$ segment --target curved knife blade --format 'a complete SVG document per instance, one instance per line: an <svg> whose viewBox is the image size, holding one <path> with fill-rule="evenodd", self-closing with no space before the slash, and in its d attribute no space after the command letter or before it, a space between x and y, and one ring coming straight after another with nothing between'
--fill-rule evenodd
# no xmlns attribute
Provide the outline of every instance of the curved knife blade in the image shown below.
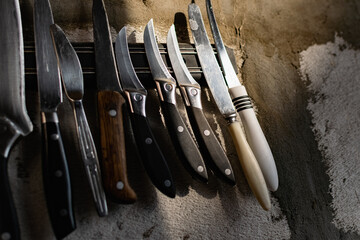
<svg viewBox="0 0 360 240"><path fill-rule="evenodd" d="M20 12L20 8L18 0L0 1L0 29L3 31L0 35L0 130L0 218L0 236L4 239L20 239L20 230L15 207L12 196L8 174L8 158L10 150L16 140L20 135L24 136L29 134L34 129L26 110L25 100L24 71L24 55L22 29Z"/></svg>
<svg viewBox="0 0 360 240"><path fill-rule="evenodd" d="M185 102L188 102L186 109L190 119L194 123L192 126L201 148L212 162L215 167L215 171L220 173L227 180L233 185L235 182L235 177L229 160L227 156L211 128L202 110L201 97L201 89L199 84L194 80L184 62L180 51L174 25L172 25L168 33L167 40L167 45L168 53L176 79L180 87L181 92Z"/></svg>
<svg viewBox="0 0 360 240"><path fill-rule="evenodd" d="M171 174L164 156L154 137L146 116L145 106L146 102L147 91L142 85L137 77L131 61L127 42L126 27L123 27L117 36L115 46L118 66L120 71L121 79L130 108L132 125L137 146L140 153L143 164L152 182L161 192L170 197L175 197L176 190Z"/></svg>
<svg viewBox="0 0 360 240"><path fill-rule="evenodd" d="M268 187L271 191L276 191L278 187L278 174L274 159L270 148L254 112L250 99L244 86L240 82L237 76L227 53L218 28L212 7L211 0L206 0L207 12L214 40L225 77L226 82L234 104L239 114L245 129L246 134L248 138L250 147L251 147L263 173Z"/></svg>
<svg viewBox="0 0 360 240"><path fill-rule="evenodd" d="M157 87L159 97L161 102L161 106L164 111L165 121L175 148L180 158L184 163L185 166L191 174L201 180L206 182L208 178L207 170L204 161L200 152L181 116L176 105L176 82L168 71L161 57L156 40L153 23L151 18L146 27L144 33L144 40L145 50L152 75Z"/></svg>
<svg viewBox="0 0 360 240"><path fill-rule="evenodd" d="M132 203L136 201L136 194L130 185L127 174L125 140L123 118L123 111L126 112L125 98L121 95L123 92L120 84L114 56L114 53L106 10L103 0L93 0L93 7L94 41L96 64L96 75L98 91L97 100L98 98L98 110L101 140L103 181L104 187L107 194L113 201L123 203Z"/></svg>

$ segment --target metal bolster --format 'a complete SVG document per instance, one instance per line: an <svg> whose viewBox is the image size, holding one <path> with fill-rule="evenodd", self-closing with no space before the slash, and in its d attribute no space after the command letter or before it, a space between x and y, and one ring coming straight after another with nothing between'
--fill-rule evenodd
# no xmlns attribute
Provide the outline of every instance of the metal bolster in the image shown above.
<svg viewBox="0 0 360 240"><path fill-rule="evenodd" d="M125 93L128 99L128 102L130 106L130 111L135 114L142 115L140 116L146 117L146 108L145 110L146 104L146 94L141 93L133 91L125 91Z"/></svg>
<svg viewBox="0 0 360 240"><path fill-rule="evenodd" d="M184 86L180 88L184 89L183 93L185 96L185 91L186 93L186 97L189 102L189 103L188 107L190 105L197 108L202 109L201 98L201 89L202 88L193 86L189 85L191 86Z"/></svg>
<svg viewBox="0 0 360 240"><path fill-rule="evenodd" d="M0 143L0 153L3 157L7 158L11 148L15 141L19 136L20 135L20 131L18 127L9 119L5 117L0 117L0 136L1 134Z"/></svg>
<svg viewBox="0 0 360 240"><path fill-rule="evenodd" d="M153 79L155 80L158 92L159 96L160 94L161 101L163 101L176 105L176 94L175 96L176 90L176 84L173 80L169 79Z"/></svg>
<svg viewBox="0 0 360 240"><path fill-rule="evenodd" d="M227 119L228 124L230 124L234 122L237 122L236 115L237 117L236 113L232 113L226 116L225 117L226 121Z"/></svg>

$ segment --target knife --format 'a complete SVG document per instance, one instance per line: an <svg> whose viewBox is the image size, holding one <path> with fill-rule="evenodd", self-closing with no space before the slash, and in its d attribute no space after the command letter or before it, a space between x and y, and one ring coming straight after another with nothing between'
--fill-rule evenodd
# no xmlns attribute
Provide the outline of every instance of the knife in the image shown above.
<svg viewBox="0 0 360 240"><path fill-rule="evenodd" d="M268 187L272 191L276 191L278 187L278 174L274 159L270 148L254 112L250 99L244 86L240 82L237 76L227 53L218 28L213 11L211 0L206 0L207 12L212 32L219 58L225 77L226 82L233 102L244 126L249 144L258 162Z"/></svg>
<svg viewBox="0 0 360 240"><path fill-rule="evenodd" d="M24 59L23 37L20 12L20 8L18 0L0 1L0 28L2 32L0 35L0 193L0 239L20 239L20 230L11 191L8 173L8 159L10 151L15 142L19 136L26 136L33 130L33 126L27 113L25 104Z"/></svg>
<svg viewBox="0 0 360 240"><path fill-rule="evenodd" d="M220 112L229 123L228 128L232 137L242 167L246 178L252 191L262 207L266 210L269 210L271 206L269 195L265 180L258 163L242 131L241 126L236 117L236 112L228 91L220 68L218 64L208 38L199 7L193 3L188 6L189 22L201 67L207 83Z"/></svg>
<svg viewBox="0 0 360 240"><path fill-rule="evenodd" d="M176 150L181 159L184 160L185 166L190 172L194 176L203 181L207 181L208 177L207 170L201 154L197 146L189 132L177 108L175 93L176 95L176 82L167 69L161 57L156 40L154 30L153 21L151 18L146 27L144 33L144 42L145 50L151 72L156 85L162 108L164 112L165 120L167 126L172 140Z"/></svg>
<svg viewBox="0 0 360 240"><path fill-rule="evenodd" d="M130 109L131 121L136 143L141 156L142 161L147 173L155 187L157 187L161 192L170 197L174 198L176 191L172 176L162 152L154 137L148 122L145 109L147 92L139 80L136 74L131 61L128 46L126 32L126 27L123 27L117 36L115 44L115 49L117 64L120 74L121 83Z"/></svg>
<svg viewBox="0 0 360 240"><path fill-rule="evenodd" d="M132 203L136 201L136 194L129 184L126 167L125 141L123 124L122 111L126 109L124 97L121 95L123 91L120 85L114 55L108 20L103 0L93 0L93 10L94 38L96 65L96 69L97 87L99 91L97 96L98 100L98 107L102 152L102 166L104 185L107 194L113 201L124 203Z"/></svg>
<svg viewBox="0 0 360 240"><path fill-rule="evenodd" d="M43 156L43 178L45 195L49 214L53 230L57 238L63 238L76 228L74 215L72 205L72 194L71 189L70 176L59 126L59 122L57 113L57 109L62 100L62 94L60 82L60 77L55 53L49 28L53 22L53 18L50 5L48 0L34 0L34 19L35 45L38 86L40 98L40 108L42 120Z"/></svg>
<svg viewBox="0 0 360 240"><path fill-rule="evenodd" d="M183 60L179 47L174 25L172 25L167 36L167 43L168 55L170 59L173 71L174 71L178 85L180 86L180 90L186 106L187 112L191 120L196 123L192 125L199 143L205 151L216 167L218 172L220 172L230 183L235 184L235 178L232 167L223 149L211 128L202 110L201 97L201 88L191 75Z"/></svg>
<svg viewBox="0 0 360 240"><path fill-rule="evenodd" d="M84 92L83 79L83 75L80 63L75 51L62 30L58 25L54 24L50 26L51 36L52 36L62 80L66 95L71 103L73 109L75 120L81 155L83 160L86 173L88 179L99 216L106 216L108 213L107 204L105 194L102 186L101 175L98 158L95 145L93 139L84 110L82 100Z"/></svg>

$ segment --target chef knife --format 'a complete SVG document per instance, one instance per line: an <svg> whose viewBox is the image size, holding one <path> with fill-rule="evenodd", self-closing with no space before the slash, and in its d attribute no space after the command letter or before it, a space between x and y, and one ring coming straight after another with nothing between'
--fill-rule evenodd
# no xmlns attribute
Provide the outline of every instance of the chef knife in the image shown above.
<svg viewBox="0 0 360 240"><path fill-rule="evenodd" d="M129 105L132 124L135 140L144 166L152 182L161 192L170 197L175 197L175 186L171 174L164 156L154 137L148 122L145 109L147 93L146 89L143 87L136 74L131 61L127 42L126 27L123 27L116 38L115 49L117 64L119 69L121 82Z"/></svg>
<svg viewBox="0 0 360 240"><path fill-rule="evenodd" d="M74 215L72 205L72 194L71 189L70 176L59 126L59 122L57 113L57 109L62 100L62 95L59 72L55 53L50 32L50 25L54 23L49 0L34 0L34 18L35 46L38 87L40 98L40 108L42 120L43 154L43 175L44 189L50 218L53 230L57 238L63 238L76 228Z"/></svg>
<svg viewBox="0 0 360 240"><path fill-rule="evenodd" d="M187 109L187 113L196 124L192 125L197 137L199 143L205 151L216 167L219 173L220 172L230 183L235 184L235 177L230 162L210 126L202 110L201 95L201 90L200 86L191 75L183 60L178 43L174 25L172 25L167 36L167 43L168 55L170 59L172 67L176 77L176 80L179 86Z"/></svg>
<svg viewBox="0 0 360 240"><path fill-rule="evenodd" d="M249 144L258 162L268 187L272 191L276 191L278 187L278 177L276 165L270 148L254 112L250 99L244 86L240 82L231 63L220 34L213 11L211 0L206 0L207 12L212 32L219 58L225 77L226 82L234 104L243 124Z"/></svg>
<svg viewBox="0 0 360 240"><path fill-rule="evenodd" d="M0 1L0 28L2 32L0 35L0 193L0 239L20 239L20 230L11 191L8 175L8 161L9 153L16 140L20 136L27 136L33 129L32 124L27 114L25 102L24 63L24 55L22 29L20 12L20 8L18 0Z"/></svg>
<svg viewBox="0 0 360 240"><path fill-rule="evenodd" d="M106 216L108 212L106 199L102 184L101 175L98 158L95 145L93 139L84 110L82 100L84 92L83 79L83 75L80 63L75 51L62 30L57 24L52 24L50 28L57 57L62 80L66 95L71 103L74 113L78 138L79 142L80 150L86 173L88 179L99 216Z"/></svg>
<svg viewBox="0 0 360 240"><path fill-rule="evenodd" d="M220 112L229 123L228 127L234 142L240 162L249 185L260 204L265 210L269 210L271 206L269 195L265 180L258 163L242 131L241 126L236 117L236 112L228 91L220 68L215 57L214 53L206 32L199 7L193 3L188 6L189 22L198 56L204 75L210 90Z"/></svg>
<svg viewBox="0 0 360 240"><path fill-rule="evenodd" d="M136 194L129 184L126 167L126 155L122 111L126 109L125 101L124 97L120 94L122 91L118 76L114 55L108 20L103 0L93 0L94 45L95 49L97 87L99 91L97 96L98 102L98 107L102 152L102 166L104 185L107 194L113 201L124 203L132 203L136 201Z"/></svg>
<svg viewBox="0 0 360 240"><path fill-rule="evenodd" d="M176 82L167 69L161 57L156 40L154 30L153 21L151 18L146 27L144 33L144 42L145 50L151 72L157 88L161 104L164 114L166 125L168 127L171 138L178 153L181 159L185 159L185 165L192 175L203 181L208 181L208 176L205 164L201 154L197 146L189 132L177 108L176 99Z"/></svg>

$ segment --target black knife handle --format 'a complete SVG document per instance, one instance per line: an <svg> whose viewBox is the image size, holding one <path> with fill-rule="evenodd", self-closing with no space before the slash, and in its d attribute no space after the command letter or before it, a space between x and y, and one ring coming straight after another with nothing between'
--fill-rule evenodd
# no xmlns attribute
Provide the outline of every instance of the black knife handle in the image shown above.
<svg viewBox="0 0 360 240"><path fill-rule="evenodd" d="M207 120L201 108L191 106L187 106L187 111L191 122L195 122L197 124L192 124L193 129L197 139L200 146L207 154L206 154L212 162L213 165L216 166L216 172L220 173L230 184L235 184L235 178L232 167L228 158L221 145L216 137Z"/></svg>
<svg viewBox="0 0 360 240"><path fill-rule="evenodd" d="M72 205L72 194L71 189L70 176L64 148L62 140L56 111L51 113L42 113L42 131L44 147L43 148L43 178L45 195L49 214L54 233L57 239L62 239L70 233L76 228L75 220Z"/></svg>
<svg viewBox="0 0 360 240"><path fill-rule="evenodd" d="M174 198L176 193L175 186L171 173L164 156L161 150L154 137L149 125L147 118L138 114L132 113L131 118L132 126L136 143L142 159L143 164L153 184L163 193L169 197Z"/></svg>
<svg viewBox="0 0 360 240"><path fill-rule="evenodd" d="M13 200L9 182L7 165L8 163L8 159L0 155L0 190L1 194L0 195L0 239L7 239L16 240L20 239L20 230L18 221L16 211Z"/></svg>

